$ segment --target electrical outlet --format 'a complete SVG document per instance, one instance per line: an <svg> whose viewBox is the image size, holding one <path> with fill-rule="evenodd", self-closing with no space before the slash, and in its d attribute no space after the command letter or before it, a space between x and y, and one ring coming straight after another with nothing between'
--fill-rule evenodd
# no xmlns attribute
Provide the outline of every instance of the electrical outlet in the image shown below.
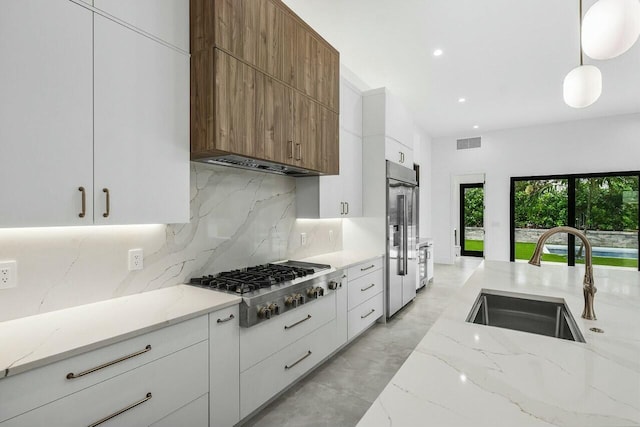
<svg viewBox="0 0 640 427"><path fill-rule="evenodd" d="M306 233L302 233L300 234L301 240L301 245L304 246L307 244L307 235Z"/></svg>
<svg viewBox="0 0 640 427"><path fill-rule="evenodd" d="M143 268L143 249L130 249L128 252L128 267L129 271L142 270Z"/></svg>
<svg viewBox="0 0 640 427"><path fill-rule="evenodd" d="M333 230L330 229L329 232L329 241L332 242L333 242L334 234L333 235Z"/></svg>
<svg viewBox="0 0 640 427"><path fill-rule="evenodd" d="M17 287L17 265L16 261L6 261L4 262L0 262L0 289L5 289Z"/></svg>

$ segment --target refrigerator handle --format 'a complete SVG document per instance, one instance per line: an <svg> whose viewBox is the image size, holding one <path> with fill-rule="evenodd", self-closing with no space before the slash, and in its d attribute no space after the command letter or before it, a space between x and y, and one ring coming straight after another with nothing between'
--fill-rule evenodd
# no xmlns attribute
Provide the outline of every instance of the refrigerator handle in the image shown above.
<svg viewBox="0 0 640 427"><path fill-rule="evenodd" d="M409 223L408 214L408 210L407 201L406 197L403 197L403 232L404 236L403 241L404 248L403 249L403 275L407 275L408 271L408 246L409 242L408 229L408 221Z"/></svg>
<svg viewBox="0 0 640 427"><path fill-rule="evenodd" d="M397 256L398 264L398 275L402 276L406 275L406 269L405 260L406 256L405 252L406 244L406 232L405 228L406 224L405 221L406 217L405 210L405 194L401 194L397 196L397 211L398 215L397 222L399 226L400 237L400 241L398 247L398 258Z"/></svg>

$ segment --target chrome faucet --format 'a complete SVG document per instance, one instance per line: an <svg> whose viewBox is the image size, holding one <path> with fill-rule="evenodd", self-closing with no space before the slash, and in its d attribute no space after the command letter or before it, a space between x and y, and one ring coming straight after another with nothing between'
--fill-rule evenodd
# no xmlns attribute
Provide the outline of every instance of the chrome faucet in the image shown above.
<svg viewBox="0 0 640 427"><path fill-rule="evenodd" d="M596 320L593 304L594 298L597 290L594 284L592 264L592 246L585 234L572 227L564 226L552 228L541 235L537 242L535 250L529 262L530 265L540 266L540 262L542 255L544 244L549 237L555 234L565 232L575 235L581 239L585 248L585 271L583 283L583 294L585 303L582 315L582 318L589 320Z"/></svg>

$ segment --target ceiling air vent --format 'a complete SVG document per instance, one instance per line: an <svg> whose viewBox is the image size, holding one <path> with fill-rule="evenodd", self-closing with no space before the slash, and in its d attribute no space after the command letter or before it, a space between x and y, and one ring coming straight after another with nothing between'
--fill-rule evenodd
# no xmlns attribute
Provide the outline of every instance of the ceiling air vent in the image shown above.
<svg viewBox="0 0 640 427"><path fill-rule="evenodd" d="M458 150L475 148L480 148L481 146L481 137L474 137L472 138L458 139L457 142L457 148Z"/></svg>

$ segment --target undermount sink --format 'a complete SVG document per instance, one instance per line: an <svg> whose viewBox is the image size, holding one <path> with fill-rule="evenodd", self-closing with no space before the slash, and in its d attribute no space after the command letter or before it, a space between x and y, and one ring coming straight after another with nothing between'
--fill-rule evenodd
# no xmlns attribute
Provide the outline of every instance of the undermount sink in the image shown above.
<svg viewBox="0 0 640 427"><path fill-rule="evenodd" d="M584 343L585 341L571 313L563 299L551 297L516 293L494 290L482 289L477 298L466 320L467 322L484 325L510 329Z"/></svg>

